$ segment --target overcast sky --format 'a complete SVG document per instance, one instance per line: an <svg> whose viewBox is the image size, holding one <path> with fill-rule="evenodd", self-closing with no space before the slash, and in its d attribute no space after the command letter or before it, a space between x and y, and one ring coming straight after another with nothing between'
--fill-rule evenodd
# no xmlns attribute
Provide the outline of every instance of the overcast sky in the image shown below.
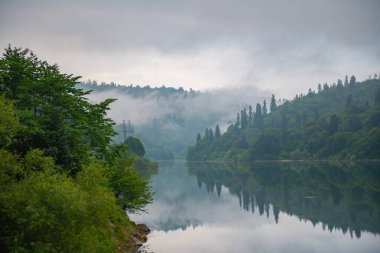
<svg viewBox="0 0 380 253"><path fill-rule="evenodd" d="M380 71L380 0L272 0L258 1L194 0L190 1L176 0L138 0L134 1L122 0L66 1L44 0L0 0L0 47L5 48L8 44L31 48L40 58L59 65L63 72L83 76L83 79L139 85L163 85L206 90L222 87L251 86L271 91L283 97L289 97L325 82L332 83L346 75L354 74L360 81Z"/></svg>

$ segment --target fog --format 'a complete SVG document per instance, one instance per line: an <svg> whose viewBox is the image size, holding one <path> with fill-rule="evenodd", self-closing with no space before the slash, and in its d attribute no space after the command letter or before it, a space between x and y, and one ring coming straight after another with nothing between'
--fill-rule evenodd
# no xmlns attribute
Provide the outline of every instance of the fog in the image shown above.
<svg viewBox="0 0 380 253"><path fill-rule="evenodd" d="M262 103L264 99L268 100L272 94L265 91L261 91L255 88L249 87L239 87L237 88L224 88L216 89L190 97L184 98L184 95L172 95L168 97L164 97L154 94L142 97L136 97L122 93L116 89L114 90L102 92L93 92L87 97L93 102L100 102L108 98L113 98L118 99L111 106L108 116L118 123L120 123L124 120L131 120L134 125L139 126L151 123L156 119L162 119L171 116L188 121L210 120L215 119L217 124L226 125L230 122L234 122L237 113L244 107L251 105L255 108L256 103ZM204 127L215 127L215 124Z"/></svg>

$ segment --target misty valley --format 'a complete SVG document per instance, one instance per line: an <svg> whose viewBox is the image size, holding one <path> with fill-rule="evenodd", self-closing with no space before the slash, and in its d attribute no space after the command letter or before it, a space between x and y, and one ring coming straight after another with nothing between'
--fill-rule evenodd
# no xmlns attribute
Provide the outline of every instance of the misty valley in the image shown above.
<svg viewBox="0 0 380 253"><path fill-rule="evenodd" d="M91 80L78 85L81 89L94 91L89 96L90 100L99 101L108 97L119 98L111 107L109 115L118 121L114 128L119 134L113 140L121 143L132 136L139 137L146 151L146 157L159 161L159 169L150 174L152 190L155 194L153 202L146 207L146 214L128 214L132 219L145 224L152 229L147 241L140 250L144 252L256 252L304 252L312 249L318 252L376 252L380 246L379 235L380 219L380 80L375 76L359 83L354 76L343 78L332 84L317 84L315 90L310 88L307 94L300 94L291 99L276 99L276 95L246 88L205 92L161 86L157 88L100 83Z"/></svg>
<svg viewBox="0 0 380 253"><path fill-rule="evenodd" d="M238 0L230 1L208 0L113 1L93 0L20 0L0 1L0 253L316 253L380 253L380 0L347 1L343 0Z"/></svg>
<svg viewBox="0 0 380 253"><path fill-rule="evenodd" d="M259 252L377 252L380 246L380 80L377 74L359 82L354 75L330 83L318 84L307 92L288 99L248 86L201 91L155 85L137 86L91 81L81 82L79 77L60 73L58 66L39 59L30 49L7 47L0 61L0 217L1 226L0 247L4 252Z"/></svg>

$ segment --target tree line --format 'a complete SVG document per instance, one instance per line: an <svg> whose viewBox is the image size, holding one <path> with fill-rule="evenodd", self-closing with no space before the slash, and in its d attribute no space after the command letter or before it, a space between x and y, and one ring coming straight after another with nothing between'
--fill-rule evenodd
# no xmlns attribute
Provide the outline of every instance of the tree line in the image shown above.
<svg viewBox="0 0 380 253"><path fill-rule="evenodd" d="M374 78L359 83L353 75L350 79L346 76L344 82L339 79L336 83L330 85L326 84L317 86L317 91L310 90L307 94L296 95L291 101L285 101L282 105L277 105L275 96L272 95L268 111L266 100L263 104L257 103L254 112L252 106L242 109L237 115L235 123L230 125L225 133L220 135L219 124L215 129L216 135L212 129L207 129L203 137L198 133L195 146L188 147L187 160L250 160L307 159L380 159L380 81L375 74Z"/></svg>
<svg viewBox="0 0 380 253"><path fill-rule="evenodd" d="M85 90L92 90L96 92L103 92L112 90L117 89L117 91L123 93L136 97L144 97L150 95L168 97L168 96L177 95L185 97L192 97L197 96L200 92L192 89L186 90L182 87L176 88L163 85L159 87L152 87L149 85L142 86L138 85L123 85L112 82L108 83L104 82L99 83L95 80L88 80L83 82L79 82L77 85L78 88Z"/></svg>

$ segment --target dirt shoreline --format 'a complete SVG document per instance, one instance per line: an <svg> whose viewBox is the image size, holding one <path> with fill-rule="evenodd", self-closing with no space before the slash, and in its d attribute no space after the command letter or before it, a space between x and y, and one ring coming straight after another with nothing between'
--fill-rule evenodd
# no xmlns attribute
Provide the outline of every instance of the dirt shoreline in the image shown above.
<svg viewBox="0 0 380 253"><path fill-rule="evenodd" d="M125 250L124 252L133 253L143 252L145 251L141 251L141 248L148 238L147 239L148 234L152 231L144 224L137 224L133 222L132 223L135 228L135 232L131 235L131 239L129 241L129 247L126 252Z"/></svg>

